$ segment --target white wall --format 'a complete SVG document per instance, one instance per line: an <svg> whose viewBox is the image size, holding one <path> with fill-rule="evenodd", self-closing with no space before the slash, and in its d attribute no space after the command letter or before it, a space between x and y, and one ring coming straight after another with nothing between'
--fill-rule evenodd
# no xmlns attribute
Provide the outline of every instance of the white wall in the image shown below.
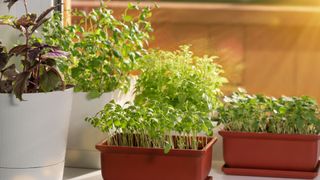
<svg viewBox="0 0 320 180"><path fill-rule="evenodd" d="M0 26L0 40L4 45L11 46L17 42L17 38L18 32L10 27L4 26ZM29 12L38 14L42 12L44 10L52 6L53 4L53 0L27 0ZM4 4L2 0L0 0L0 15L6 15L8 14L13 15L19 17L25 12L24 10L23 1L21 0L14 5L9 12L6 4Z"/></svg>

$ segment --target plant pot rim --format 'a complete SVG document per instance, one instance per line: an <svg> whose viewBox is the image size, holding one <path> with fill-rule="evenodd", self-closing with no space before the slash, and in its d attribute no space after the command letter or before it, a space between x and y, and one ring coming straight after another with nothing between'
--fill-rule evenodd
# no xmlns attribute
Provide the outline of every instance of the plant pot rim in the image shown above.
<svg viewBox="0 0 320 180"><path fill-rule="evenodd" d="M233 137L238 138L242 138L261 139L277 139L296 140L300 140L309 141L320 140L320 135L312 134L278 134L274 133L256 132L247 132L231 131L221 130L218 132L222 137L231 138Z"/></svg>
<svg viewBox="0 0 320 180"><path fill-rule="evenodd" d="M73 91L74 87L69 87L64 90L61 90L46 92L28 93L23 93L22 96L26 95L29 96L41 95L50 94L65 92ZM0 96L14 96L14 94L12 93L0 93Z"/></svg>
<svg viewBox="0 0 320 180"><path fill-rule="evenodd" d="M171 149L168 154L164 154L164 149L162 148L151 148L139 147L119 146L110 146L106 144L106 140L101 141L101 142L96 145L96 149L100 151L102 153L106 152L111 153L126 153L128 152L132 154L141 154L158 155L179 156L202 156L211 146L217 142L217 137L207 137L209 141L208 142L205 147L200 150L182 149ZM205 138L205 136L197 136L197 138Z"/></svg>
<svg viewBox="0 0 320 180"><path fill-rule="evenodd" d="M113 93L121 91L120 89L116 89L108 92L104 92L101 94L106 94ZM90 92L88 91L74 91L75 94L87 94Z"/></svg>

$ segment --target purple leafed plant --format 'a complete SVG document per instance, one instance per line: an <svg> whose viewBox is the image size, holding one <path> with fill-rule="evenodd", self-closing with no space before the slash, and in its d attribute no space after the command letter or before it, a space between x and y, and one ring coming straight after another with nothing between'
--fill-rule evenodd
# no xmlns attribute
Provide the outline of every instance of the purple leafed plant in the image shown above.
<svg viewBox="0 0 320 180"><path fill-rule="evenodd" d="M15 46L9 50L0 43L0 93L11 93L13 92L18 99L23 100L22 95L24 93L28 93L49 92L55 90L65 90L65 85L64 80L57 66L56 59L67 58L68 53L60 50L59 47L52 46L38 42L31 41L31 38L39 27L49 19L47 16L57 7L51 7L43 12L39 16L33 13L29 13L26 0L24 0L25 14L19 18L8 15L0 15L0 25L7 25L19 31L24 38L24 43ZM19 0L5 0L2 2L6 3L9 9ZM21 67L16 67L16 65L9 60L13 57L17 57L20 62Z"/></svg>

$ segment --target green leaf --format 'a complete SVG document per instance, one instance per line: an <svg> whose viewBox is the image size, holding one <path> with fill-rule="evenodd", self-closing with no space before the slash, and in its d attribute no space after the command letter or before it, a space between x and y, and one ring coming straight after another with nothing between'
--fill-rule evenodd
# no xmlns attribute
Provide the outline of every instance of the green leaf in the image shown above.
<svg viewBox="0 0 320 180"><path fill-rule="evenodd" d="M135 4L131 3L128 3L128 9L131 10L139 10L139 7Z"/></svg>
<svg viewBox="0 0 320 180"><path fill-rule="evenodd" d="M114 56L121 59L122 57L121 53L115 49L113 49L113 52Z"/></svg>
<svg viewBox="0 0 320 180"><path fill-rule="evenodd" d="M130 52L129 55L130 60L134 62L136 57L136 54L134 52Z"/></svg>
<svg viewBox="0 0 320 180"><path fill-rule="evenodd" d="M121 125L121 121L119 120L115 120L114 123L115 127L120 127Z"/></svg>
<svg viewBox="0 0 320 180"><path fill-rule="evenodd" d="M49 70L43 72L43 73L40 77L40 89L44 92L49 92L55 89L58 85L60 81L60 77L59 76L53 69L49 69Z"/></svg>
<svg viewBox="0 0 320 180"><path fill-rule="evenodd" d="M169 142L165 142L164 153L164 154L168 154L170 151L172 147L172 146Z"/></svg>
<svg viewBox="0 0 320 180"><path fill-rule="evenodd" d="M81 69L77 68L73 68L71 71L71 75L74 77L76 77L80 76L82 72Z"/></svg>
<svg viewBox="0 0 320 180"><path fill-rule="evenodd" d="M87 94L87 98L90 99L94 99L99 97L103 94L102 93L96 90L92 90L94 91L89 91Z"/></svg>
<svg viewBox="0 0 320 180"><path fill-rule="evenodd" d="M132 21L133 17L129 15L125 15L124 17L123 15L123 19L125 22L129 22Z"/></svg>
<svg viewBox="0 0 320 180"><path fill-rule="evenodd" d="M0 25L6 25L13 26L14 28L14 23L16 19L15 17L7 15L1 15L0 18Z"/></svg>

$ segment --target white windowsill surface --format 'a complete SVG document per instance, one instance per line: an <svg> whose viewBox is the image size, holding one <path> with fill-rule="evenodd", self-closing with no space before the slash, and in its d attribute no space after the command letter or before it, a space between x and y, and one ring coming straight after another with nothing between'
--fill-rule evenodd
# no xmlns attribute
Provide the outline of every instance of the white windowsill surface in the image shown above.
<svg viewBox="0 0 320 180"><path fill-rule="evenodd" d="M90 169L69 168L65 168L64 176L64 180L103 180L101 174L100 170ZM224 175L222 171L221 172L221 167L223 164L223 162L217 162L213 164L213 168L210 173L214 180L274 180L291 180L287 178L280 178L260 177L256 177L240 176L236 176ZM318 177L314 180L320 180L320 177ZM293 179L296 180L300 180L298 179Z"/></svg>

